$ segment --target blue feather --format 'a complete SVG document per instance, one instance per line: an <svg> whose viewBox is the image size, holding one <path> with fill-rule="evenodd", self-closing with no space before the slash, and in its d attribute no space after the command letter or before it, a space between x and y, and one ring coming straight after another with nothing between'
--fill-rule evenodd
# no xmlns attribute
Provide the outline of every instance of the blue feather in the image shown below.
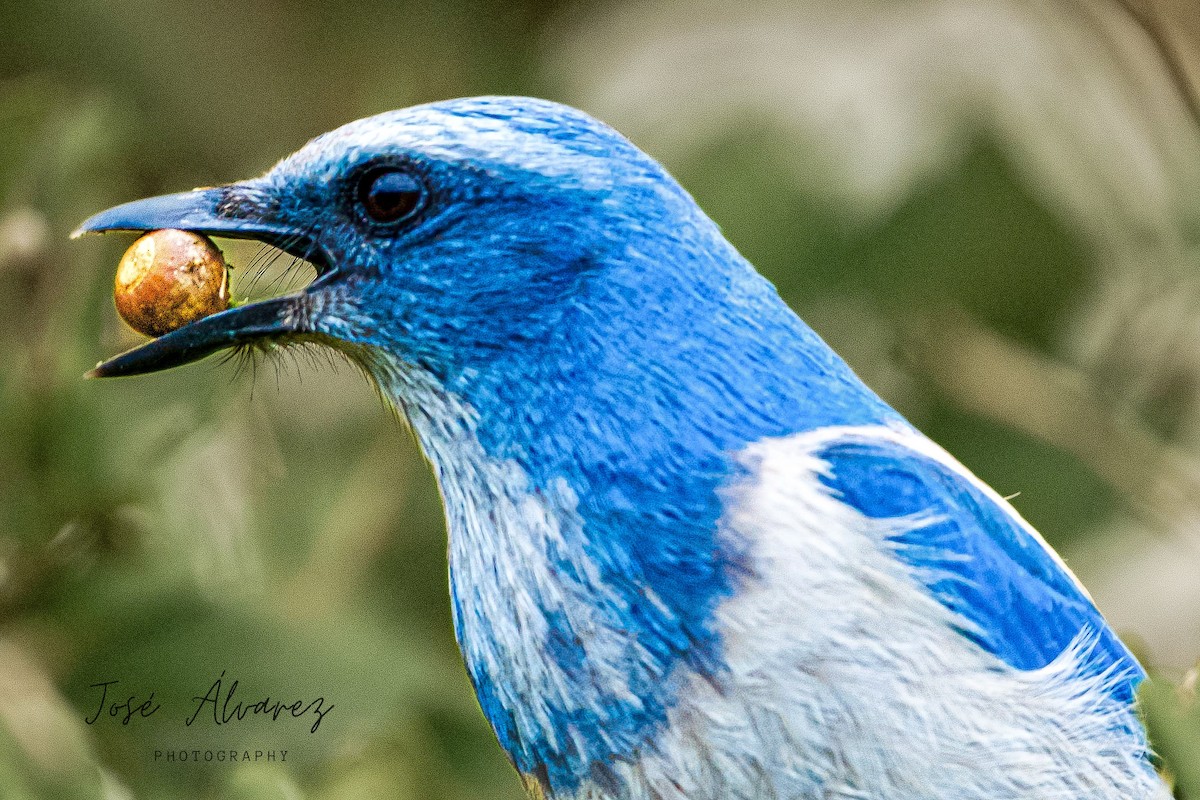
<svg viewBox="0 0 1200 800"><path fill-rule="evenodd" d="M1094 605L1050 552L1007 511L958 473L930 458L891 442L850 440L829 445L818 455L830 465L822 481L845 501L868 517L879 519L913 518L924 522L903 526L895 537L896 555L907 563L935 597L967 623L960 632L1016 669L1029 670L1047 666L1080 637L1093 641L1086 663L1093 674L1116 671L1126 677L1111 684L1115 699L1128 703L1144 673L1127 648L1120 642Z"/></svg>

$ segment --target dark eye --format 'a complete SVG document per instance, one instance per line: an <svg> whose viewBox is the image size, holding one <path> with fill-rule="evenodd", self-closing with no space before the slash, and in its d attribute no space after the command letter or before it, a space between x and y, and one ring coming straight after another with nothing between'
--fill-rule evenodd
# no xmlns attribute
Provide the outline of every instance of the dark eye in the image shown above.
<svg viewBox="0 0 1200 800"><path fill-rule="evenodd" d="M362 175L358 187L358 200L370 219L383 223L398 221L412 214L419 206L424 196L424 187L418 179L408 172L391 167L372 169Z"/></svg>

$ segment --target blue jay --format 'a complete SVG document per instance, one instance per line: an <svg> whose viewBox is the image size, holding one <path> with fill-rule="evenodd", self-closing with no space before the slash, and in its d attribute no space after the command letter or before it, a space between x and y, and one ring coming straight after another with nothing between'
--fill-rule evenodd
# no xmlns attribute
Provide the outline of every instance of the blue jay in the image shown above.
<svg viewBox="0 0 1200 800"><path fill-rule="evenodd" d="M661 166L612 129L577 110L533 98L485 97L435 103L365 118L317 138L257 179L127 203L89 218L79 232L173 228L261 240L315 263L319 277L303 291L221 311L98 365L94 376L129 375L178 366L227 347L316 342L335 348L359 364L410 423L437 475L447 515L455 633L483 712L533 797L590 800L1033 800L1140 800L1170 796L1154 771L1133 695L1143 673L1066 566L1010 505L875 395L783 301Z"/></svg>

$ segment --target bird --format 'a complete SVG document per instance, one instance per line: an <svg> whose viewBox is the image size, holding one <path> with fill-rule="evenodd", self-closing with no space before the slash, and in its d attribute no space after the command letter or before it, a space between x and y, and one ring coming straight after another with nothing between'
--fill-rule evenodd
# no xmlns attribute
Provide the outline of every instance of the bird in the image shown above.
<svg viewBox="0 0 1200 800"><path fill-rule="evenodd" d="M224 349L315 343L335 349L360 366L413 431L436 476L445 511L454 631L480 708L531 796L543 800L955 800L1168 798L1137 711L1135 690L1146 674L1066 565L1009 503L881 399L781 298L665 168L610 126L575 108L531 97L478 97L439 101L361 119L319 136L262 175L245 181L129 202L90 217L76 233L176 228L214 236L256 239L312 262L319 274L307 288L209 315L99 364L91 377L129 376L180 366Z"/></svg>

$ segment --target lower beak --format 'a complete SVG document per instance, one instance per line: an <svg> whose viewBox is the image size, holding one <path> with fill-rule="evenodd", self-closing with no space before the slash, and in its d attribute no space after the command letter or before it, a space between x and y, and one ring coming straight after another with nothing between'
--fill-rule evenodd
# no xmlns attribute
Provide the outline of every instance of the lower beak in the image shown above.
<svg viewBox="0 0 1200 800"><path fill-rule="evenodd" d="M111 231L143 231L172 228L229 238L254 239L278 247L293 255L312 261L320 274L310 289L333 278L333 272L305 234L268 220L250 187L236 185L155 197L124 204L102 212L86 220L72 236ZM311 332L309 321L309 289L300 292L232 308L184 326L101 363L84 377L109 377L142 374L187 364L220 350L247 342L299 337Z"/></svg>

